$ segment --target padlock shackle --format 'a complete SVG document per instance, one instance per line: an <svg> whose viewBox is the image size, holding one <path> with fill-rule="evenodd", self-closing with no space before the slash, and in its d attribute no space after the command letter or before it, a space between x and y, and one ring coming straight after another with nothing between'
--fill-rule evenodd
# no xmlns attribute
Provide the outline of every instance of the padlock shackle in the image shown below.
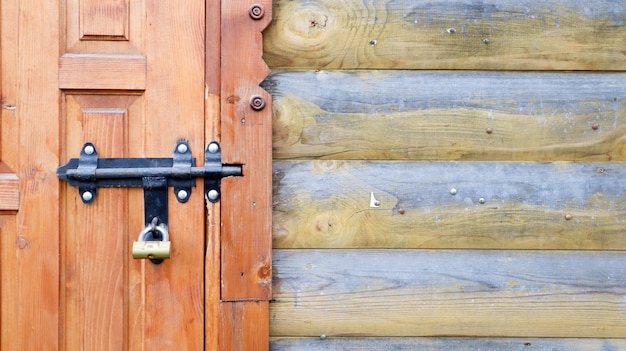
<svg viewBox="0 0 626 351"><path fill-rule="evenodd" d="M147 240L146 239L147 235L151 233L156 232L160 234L162 239L159 241L169 241L169 235L167 226L163 223L156 225L154 225L154 221L153 220L153 224L146 226L140 233L138 237L137 241L141 242L144 241L149 241Z"/></svg>

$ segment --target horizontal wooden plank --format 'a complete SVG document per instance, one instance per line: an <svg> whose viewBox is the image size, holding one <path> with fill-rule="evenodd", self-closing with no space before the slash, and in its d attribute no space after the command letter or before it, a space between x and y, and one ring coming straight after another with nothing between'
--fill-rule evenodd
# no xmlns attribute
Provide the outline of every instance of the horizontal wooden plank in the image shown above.
<svg viewBox="0 0 626 351"><path fill-rule="evenodd" d="M416 250L274 250L274 301L270 307L270 332L272 336L452 336L515 337L564 337L623 338L626 334L626 256L623 252L571 251L540 251L454 250L438 251Z"/></svg>
<svg viewBox="0 0 626 351"><path fill-rule="evenodd" d="M626 163L551 163L356 161L322 161L274 161L273 230L273 247L278 248L470 248L525 249L593 249L626 250ZM372 204L372 194L379 205Z"/></svg>
<svg viewBox="0 0 626 351"><path fill-rule="evenodd" d="M19 187L19 180L16 174L7 166L4 163L0 162L0 213L13 212L19 209L20 192Z"/></svg>
<svg viewBox="0 0 626 351"><path fill-rule="evenodd" d="M303 338L276 337L270 339L270 351L332 351L336 350L347 351L378 351L383 350L406 351L447 351L451 350L462 351L488 350L493 351L620 351L626 350L626 339L556 339L516 338L512 339L498 338L458 338L452 337L430 338L415 338L403 337L387 338L365 337L349 337L329 338L328 337Z"/></svg>
<svg viewBox="0 0 626 351"><path fill-rule="evenodd" d="M496 69L519 70L626 70L626 46L624 40L626 36L626 3L617 1L551 0L475 0L450 2L445 0L349 0L338 2L334 0L279 0L274 2L274 20L264 35L264 56L271 67L342 69L361 68L408 69Z"/></svg>
<svg viewBox="0 0 626 351"><path fill-rule="evenodd" d="M119 90L145 90L146 86L147 66L146 58L141 55L86 54L66 54L59 58L59 89L96 89Z"/></svg>
<svg viewBox="0 0 626 351"><path fill-rule="evenodd" d="M353 159L485 160L580 160L589 161L626 160L626 73L580 73L405 71L311 71L295 72L283 71L272 74L263 84L274 96L273 146L275 158L287 159L302 158Z"/></svg>

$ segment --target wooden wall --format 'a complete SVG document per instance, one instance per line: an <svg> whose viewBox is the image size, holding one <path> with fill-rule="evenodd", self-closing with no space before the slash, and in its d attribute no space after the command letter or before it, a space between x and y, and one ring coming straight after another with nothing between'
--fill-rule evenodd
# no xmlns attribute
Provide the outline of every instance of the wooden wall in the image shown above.
<svg viewBox="0 0 626 351"><path fill-rule="evenodd" d="M274 97L273 301L270 306L271 350L626 350L626 115L626 3L620 1L584 0L429 0L274 0L272 25L264 32L264 57L274 73L262 84Z"/></svg>

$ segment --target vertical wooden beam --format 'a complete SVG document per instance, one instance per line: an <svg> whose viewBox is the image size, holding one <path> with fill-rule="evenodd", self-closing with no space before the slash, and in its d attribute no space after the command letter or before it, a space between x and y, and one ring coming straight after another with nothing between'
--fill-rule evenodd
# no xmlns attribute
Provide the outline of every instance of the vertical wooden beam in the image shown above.
<svg viewBox="0 0 626 351"><path fill-rule="evenodd" d="M52 0L42 1L26 0L19 2L17 27L13 29L18 33L19 63L15 66L17 70L17 89L15 109L19 132L18 174L20 178L22 199L17 217L17 264L16 268L17 282L17 324L14 335L18 339L15 350L58 350L59 319L59 188L56 169L59 164L59 99L57 62L59 51L59 3Z"/></svg>
<svg viewBox="0 0 626 351"><path fill-rule="evenodd" d="M221 212L222 216L221 249L221 320L219 347L223 350L267 350L269 346L269 300L271 296L271 223L272 119L271 96L258 86L269 73L269 69L262 59L262 31L271 21L271 0L254 1L222 1L221 13L221 132L223 163L243 164L244 176L225 179L222 183Z"/></svg>
<svg viewBox="0 0 626 351"><path fill-rule="evenodd" d="M220 280L221 276L220 233L221 227L220 202L214 203L207 201L206 233L205 276L205 350L210 351L219 350L219 342L218 338L221 327L220 318L220 311L221 287ZM220 142L220 94L221 84L220 80L221 74L220 56L221 46L221 0L206 0L205 44L205 139L207 143L214 140Z"/></svg>
<svg viewBox="0 0 626 351"><path fill-rule="evenodd" d="M0 137L1 151L0 160L14 170L17 170L17 147L16 92L17 79L16 72L18 54L17 49L17 18L18 0L1 0L0 6L0 117L1 132ZM13 214L0 217L0 339L0 350L17 350L18 333L17 326L18 314L17 277L17 252L20 248L20 242L17 235L16 216Z"/></svg>
<svg viewBox="0 0 626 351"><path fill-rule="evenodd" d="M269 73L269 69L262 59L262 31L271 20L271 0L251 1L223 1L221 34L222 76L221 98L223 162L242 164L244 176L224 179L222 189L222 299L231 301L242 300L268 300L271 295L271 173L272 140L271 127L272 120L271 96L258 86ZM265 104L264 108L256 110L251 107L251 100L256 97ZM255 10L263 15L258 19L253 19L249 12Z"/></svg>
<svg viewBox="0 0 626 351"><path fill-rule="evenodd" d="M183 138L189 140L193 158L204 160L204 110L205 106L204 71L205 59L204 44L205 0L185 1L185 3L156 1L146 2L146 22L151 24L145 34L145 52L148 62L144 133L146 139L137 141L132 147L143 151L145 158L171 154L176 141ZM170 239L172 243L171 259L160 266L145 262L145 341L143 347L147 349L160 349L197 350L204 348L204 294L204 245L205 212L202 182L198 182L187 203L182 204L177 201L173 192L168 190L168 214ZM165 315L171 324L161 323L161 318L150 318L150 316Z"/></svg>

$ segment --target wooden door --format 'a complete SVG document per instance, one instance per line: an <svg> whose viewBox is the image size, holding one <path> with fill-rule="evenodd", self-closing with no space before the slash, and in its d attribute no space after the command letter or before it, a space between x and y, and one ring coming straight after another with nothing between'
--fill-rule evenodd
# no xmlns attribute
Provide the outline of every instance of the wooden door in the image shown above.
<svg viewBox="0 0 626 351"><path fill-rule="evenodd" d="M161 350L267 349L270 285L271 109L269 96L257 86L269 70L262 64L260 33L271 17L271 3L204 1L167 2L146 0L111 0L11 1L0 2L2 30L2 161L19 176L19 208L1 218L2 318L2 350ZM132 259L130 249L144 225L142 188L100 188L93 204L83 204L77 189L59 181L55 174L57 167L78 156L85 141L94 143L101 158L170 157L178 139L188 140L193 157L202 165L205 145L212 139L222 143L222 162L243 165L244 177L223 180L221 202L205 205L201 179L186 203L179 203L170 187L168 221L172 247L171 258L159 265ZM266 108L251 105L263 101Z"/></svg>

